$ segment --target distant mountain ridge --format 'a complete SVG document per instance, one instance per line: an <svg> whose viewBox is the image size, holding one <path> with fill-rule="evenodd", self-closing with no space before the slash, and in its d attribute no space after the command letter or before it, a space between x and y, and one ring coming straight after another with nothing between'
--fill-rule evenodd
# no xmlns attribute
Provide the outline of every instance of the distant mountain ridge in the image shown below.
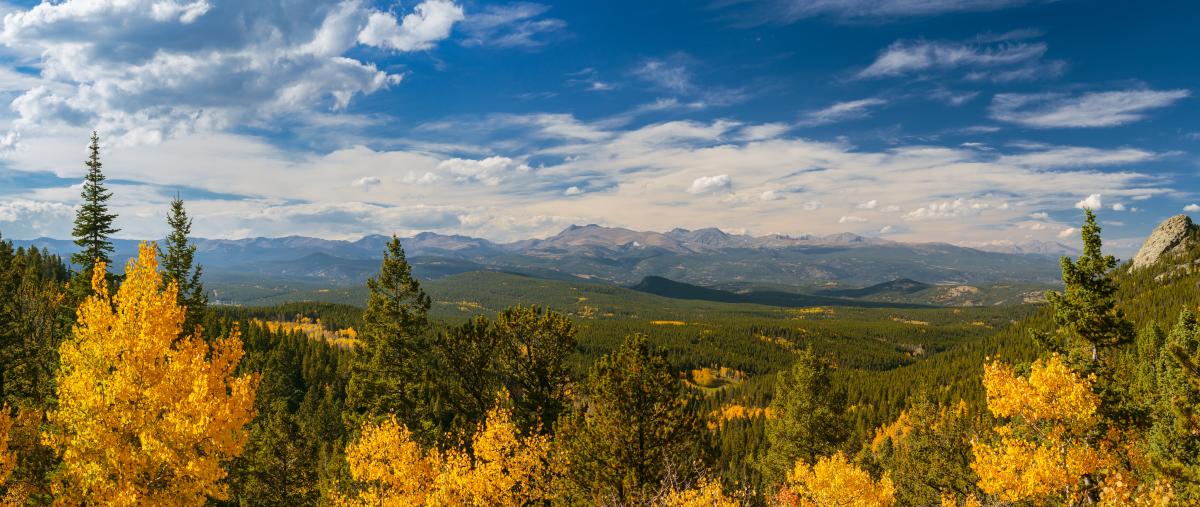
<svg viewBox="0 0 1200 507"><path fill-rule="evenodd" d="M794 286L817 285L832 281L859 286L906 278L934 283L983 283L997 281L1054 282L1057 278L1057 263L1050 255L990 252L942 243L904 243L846 233L826 236L745 235L728 233L715 228L693 230L677 229L666 232L640 231L589 224L571 226L551 237L500 243L474 237L426 232L400 239L418 274L433 277L482 270L523 273L546 278L587 279L625 285L635 284L647 276L660 276L693 284L770 283ZM196 238L197 258L210 280L258 278L344 285L359 284L376 271L389 236L371 235L353 241L291 236L276 238L212 239ZM63 256L76 251L72 241L41 238L13 241L20 246L35 246ZM115 240L115 257L120 263L136 254L137 240Z"/></svg>

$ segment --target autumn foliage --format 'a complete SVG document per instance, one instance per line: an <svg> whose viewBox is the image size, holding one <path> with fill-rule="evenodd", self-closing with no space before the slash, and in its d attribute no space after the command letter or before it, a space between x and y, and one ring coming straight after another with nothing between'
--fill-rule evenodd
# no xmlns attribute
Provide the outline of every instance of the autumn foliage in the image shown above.
<svg viewBox="0 0 1200 507"><path fill-rule="evenodd" d="M53 488L60 504L96 503L118 505L191 505L204 503L206 497L224 498L225 463L242 452L247 437L246 426L252 419L257 379L254 375L233 376L244 351L237 333L209 344L198 335L180 335L186 314L176 301L176 290L170 286L163 290L154 245L141 244L139 258L128 263L125 280L116 295L110 295L102 263L93 271L92 294L80 306L72 337L61 344L57 391L59 406L48 415L51 428L43 438L61 454L61 468Z"/></svg>
<svg viewBox="0 0 1200 507"><path fill-rule="evenodd" d="M794 469L788 473L786 482L777 497L777 504L783 507L888 507L895 505L894 486L891 480L886 476L876 481L865 471L850 463L844 455L840 452L830 456L820 458L815 465L810 466L803 462L797 462Z"/></svg>
<svg viewBox="0 0 1200 507"><path fill-rule="evenodd" d="M477 434L472 443L470 454L461 450L440 451L422 449L405 427L390 417L378 424L366 424L359 439L346 447L347 460L354 483L350 487L354 493L336 498L338 505L351 506L487 505L519 506L535 500L549 499L549 438L539 435L521 436L507 409L495 408L488 414L485 428Z"/></svg>

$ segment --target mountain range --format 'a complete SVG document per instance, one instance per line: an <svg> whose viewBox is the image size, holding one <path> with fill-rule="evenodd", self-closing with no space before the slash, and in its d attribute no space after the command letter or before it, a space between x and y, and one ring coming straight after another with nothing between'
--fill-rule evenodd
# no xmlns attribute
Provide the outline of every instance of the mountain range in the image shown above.
<svg viewBox="0 0 1200 507"><path fill-rule="evenodd" d="M556 279L584 279L630 286L651 275L706 286L764 285L790 287L862 286L906 278L930 283L1055 282L1059 276L1056 255L1073 253L1066 247L1012 248L1012 244L997 244L1008 251L989 251L941 243L904 243L846 233L827 236L735 235L713 228L653 232L589 225L574 225L551 237L499 243L473 237L427 232L400 239L418 277L435 278L471 271L503 271ZM373 235L352 241L293 236L274 238L220 239L195 238L198 262L204 266L207 282L287 281L342 286L360 284L376 272L389 236ZM17 246L45 248L63 256L76 250L72 240L41 239L13 241ZM115 240L115 259L123 260L135 256L138 240Z"/></svg>

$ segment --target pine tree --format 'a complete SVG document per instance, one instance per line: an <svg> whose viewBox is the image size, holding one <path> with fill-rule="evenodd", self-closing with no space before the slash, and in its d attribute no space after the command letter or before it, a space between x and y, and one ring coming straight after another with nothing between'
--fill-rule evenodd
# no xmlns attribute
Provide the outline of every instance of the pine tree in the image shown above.
<svg viewBox="0 0 1200 507"><path fill-rule="evenodd" d="M831 366L809 349L799 352L797 359L790 369L779 374L770 407L774 417L766 422L768 449L759 466L768 484L779 485L797 461L811 466L820 457L833 454L847 438L847 424L844 418L845 395L832 385Z"/></svg>
<svg viewBox="0 0 1200 507"><path fill-rule="evenodd" d="M515 406L512 417L523 431L550 431L566 406L568 385L571 380L566 359L575 351L575 327L564 315L535 307L515 306L498 314L494 326L505 347L501 360L505 377Z"/></svg>
<svg viewBox="0 0 1200 507"><path fill-rule="evenodd" d="M81 249L71 256L71 262L80 269L72 281L72 293L80 298L91 294L92 271L97 264L111 265L110 255L113 251L113 246L108 237L120 231L112 226L116 215L109 212L107 202L113 195L104 185L105 177L101 170L99 138L97 133L93 132L89 149L90 155L85 164L88 168L81 194L83 201L77 211L73 233L75 244Z"/></svg>
<svg viewBox="0 0 1200 507"><path fill-rule="evenodd" d="M1134 333L1133 325L1116 306L1117 283L1111 274L1117 264L1116 257L1101 254L1101 229L1096 223L1095 214L1089 209L1085 209L1085 222L1081 228L1084 251L1075 262L1066 256L1061 259L1062 277L1065 287L1064 293L1051 292L1046 295L1054 310L1055 320L1059 327L1073 338L1084 340L1089 361L1094 365L1101 360L1101 351L1133 341Z"/></svg>
<svg viewBox="0 0 1200 507"><path fill-rule="evenodd" d="M663 352L652 347L643 335L630 335L616 351L600 358L593 366L585 391L586 404L560 426L557 438L562 442L569 468L566 472L573 487L582 498L575 500L593 504L646 504L667 478L686 481L694 470L688 469L703 457L703 431L691 400L685 395L682 384L673 372Z"/></svg>
<svg viewBox="0 0 1200 507"><path fill-rule="evenodd" d="M370 420L388 413L395 414L425 444L435 439L436 430L430 405L430 383L435 360L427 334L429 327L428 312L432 303L412 273L399 239L394 236L387 246L378 277L368 280L369 297L359 338L365 343L360 353L356 354L347 391L347 404L353 411L349 422L351 427L360 427L363 416Z"/></svg>
<svg viewBox="0 0 1200 507"><path fill-rule="evenodd" d="M194 266L194 258L197 247L189 241L192 223L186 212L183 201L177 196L171 201L171 211L167 218L171 231L168 235L165 242L167 249L163 255L164 287L171 282L176 284L179 304L187 310L186 320L183 327L184 333L191 333L202 320L207 304L207 299L201 279L202 267Z"/></svg>
<svg viewBox="0 0 1200 507"><path fill-rule="evenodd" d="M1163 353L1159 355L1156 370L1157 393L1153 412L1153 423L1147 438L1151 455L1155 466L1162 474L1176 481L1176 490L1184 500L1200 502L1200 393L1200 377L1192 367L1200 362L1200 323L1191 311L1185 310L1181 314L1178 322L1168 336Z"/></svg>

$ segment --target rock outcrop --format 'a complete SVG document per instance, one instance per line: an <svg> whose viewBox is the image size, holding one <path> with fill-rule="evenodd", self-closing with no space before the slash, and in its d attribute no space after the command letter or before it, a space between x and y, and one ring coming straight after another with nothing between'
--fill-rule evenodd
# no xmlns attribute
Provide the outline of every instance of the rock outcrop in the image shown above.
<svg viewBox="0 0 1200 507"><path fill-rule="evenodd" d="M1157 226L1144 243L1132 260L1132 270L1140 269L1154 264L1164 257L1186 250L1196 242L1197 230L1198 228L1187 215L1180 214L1167 219Z"/></svg>

